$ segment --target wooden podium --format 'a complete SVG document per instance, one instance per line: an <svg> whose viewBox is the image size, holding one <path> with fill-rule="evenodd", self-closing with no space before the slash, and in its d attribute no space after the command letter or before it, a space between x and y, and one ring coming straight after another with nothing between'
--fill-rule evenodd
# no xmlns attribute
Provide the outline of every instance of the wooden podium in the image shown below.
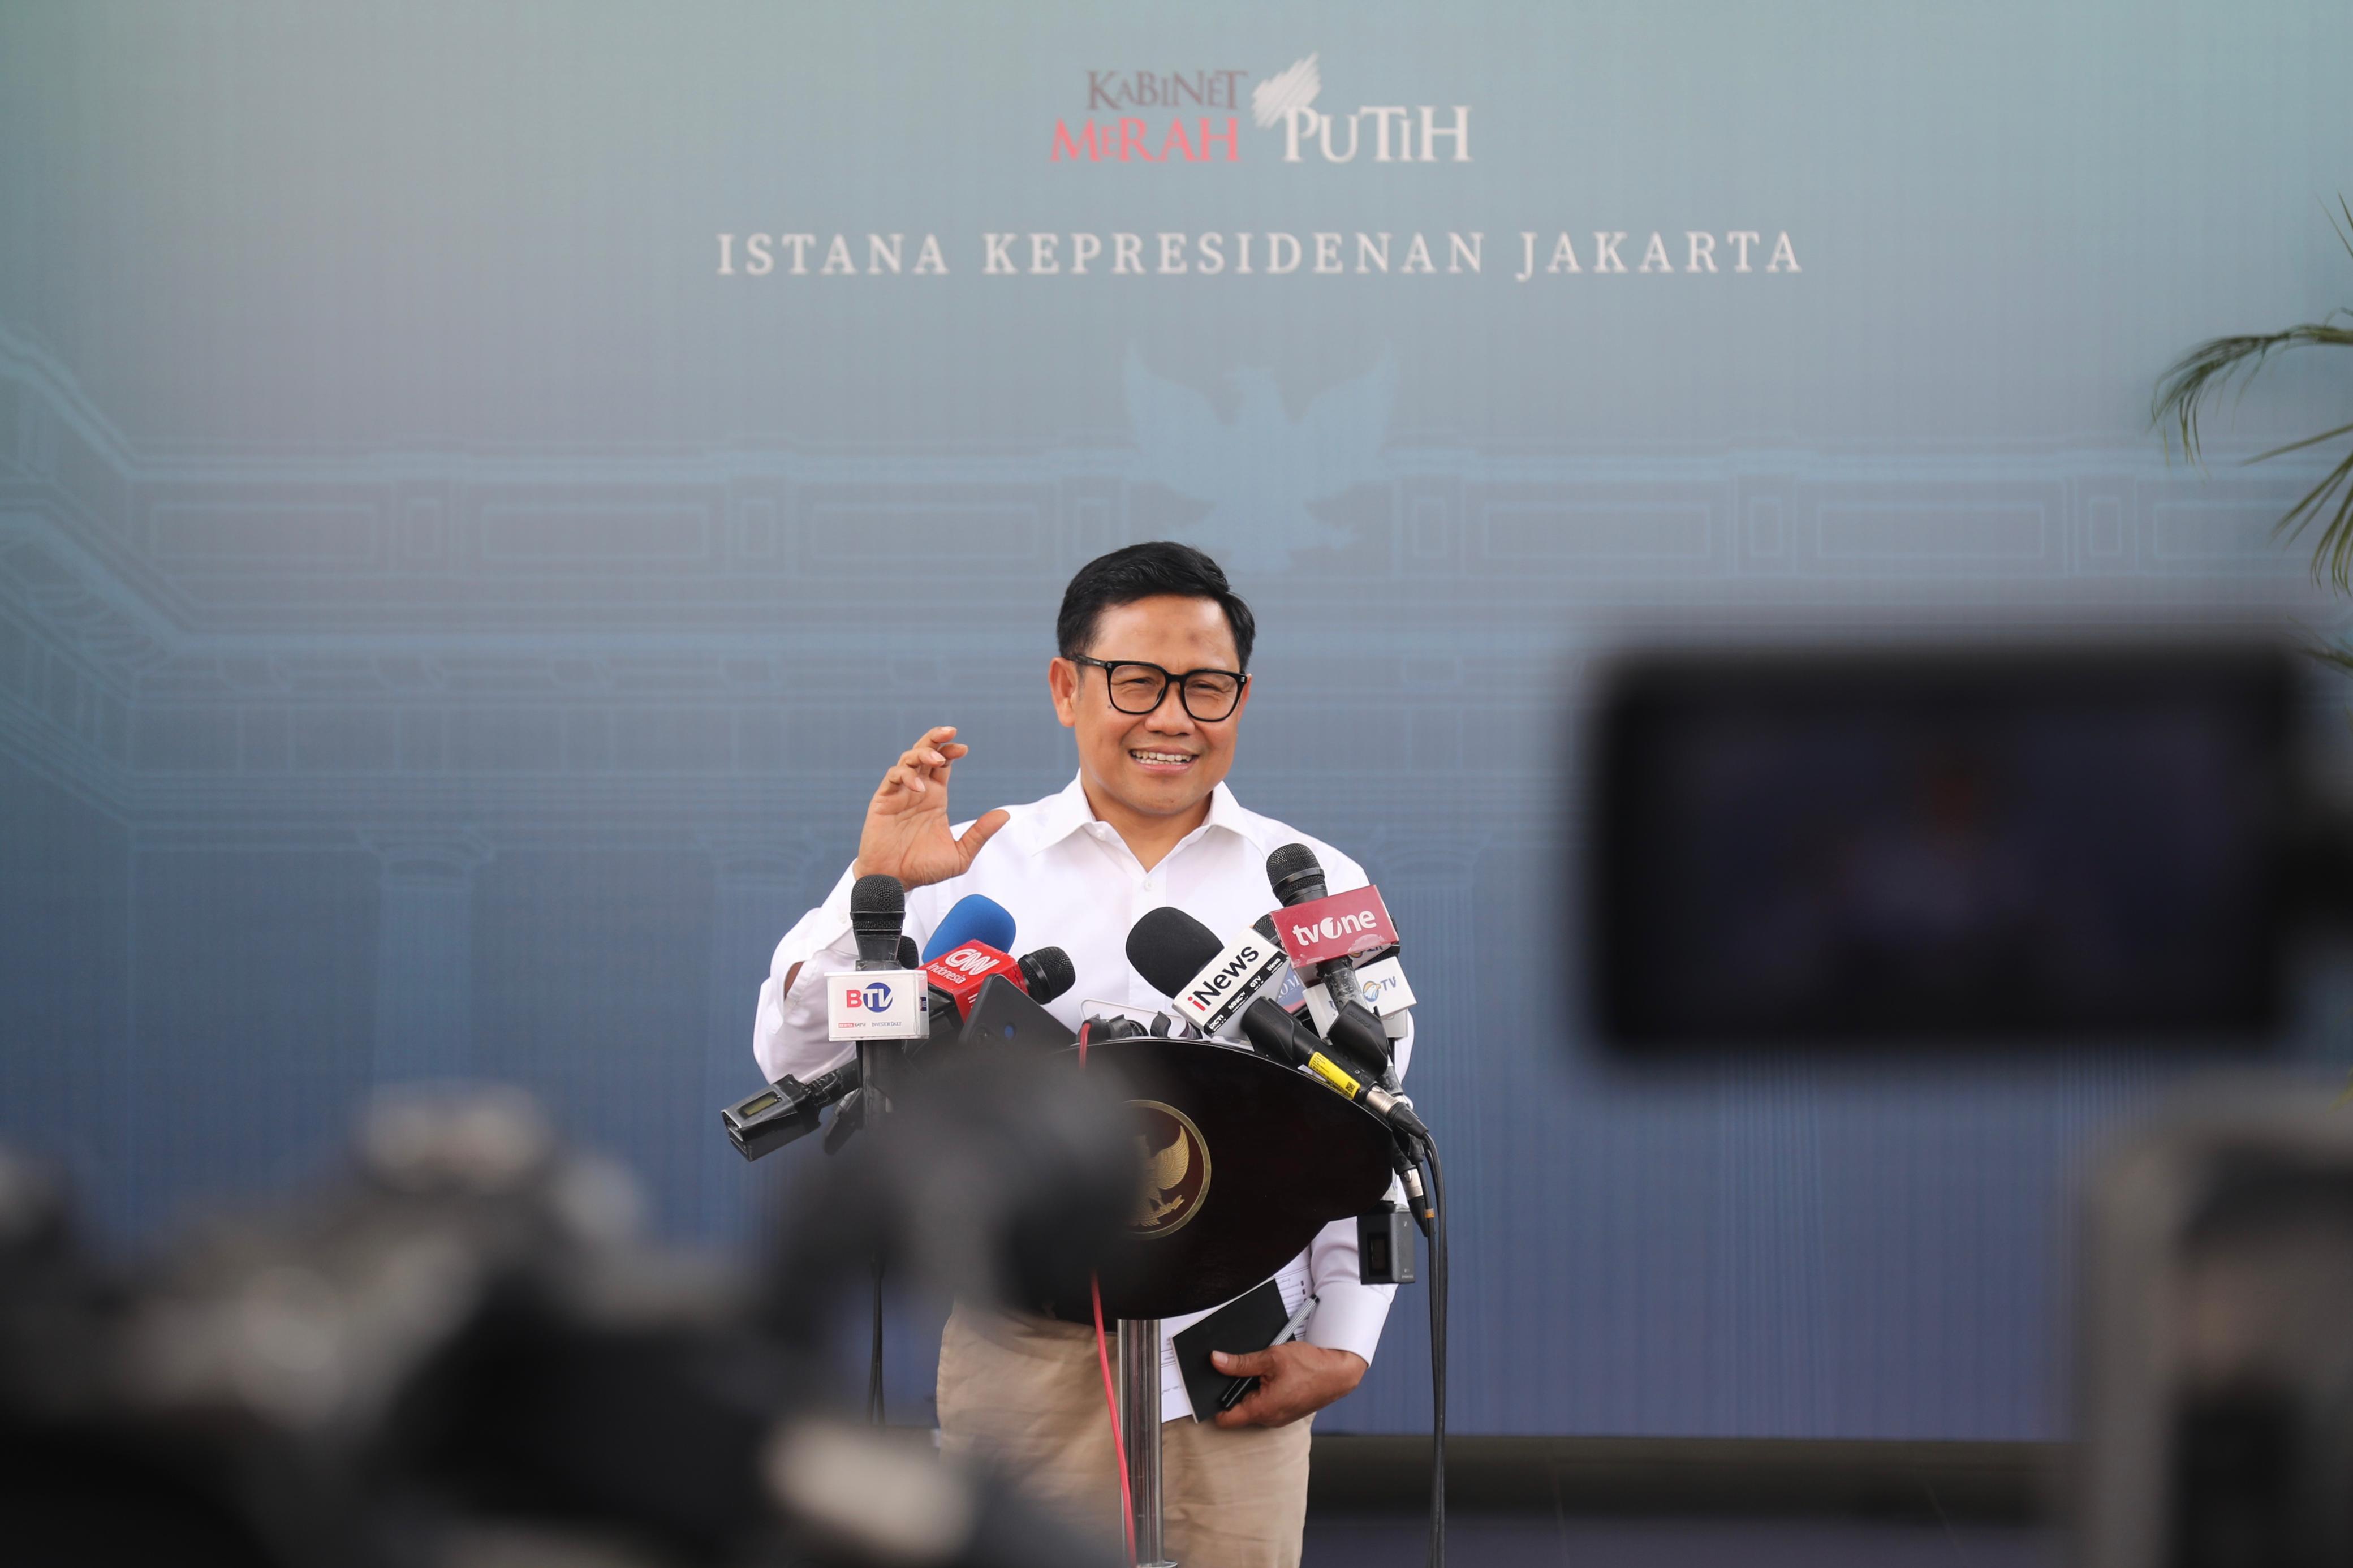
<svg viewBox="0 0 2353 1568"><path fill-rule="evenodd" d="M1126 1237L1097 1269L1104 1314L1118 1321L1120 1404L1140 1568L1165 1568L1161 1498L1160 1320L1216 1307L1260 1284L1303 1249L1325 1224L1365 1213L1381 1204L1391 1177L1390 1132L1377 1118L1303 1074L1240 1047L1202 1040L1132 1037L1089 1045L1087 1066L1122 1074L1146 1173L1145 1193ZM1092 1304L1085 1279L1057 1283L1052 1299L1037 1304L1049 1315L1092 1326Z"/></svg>

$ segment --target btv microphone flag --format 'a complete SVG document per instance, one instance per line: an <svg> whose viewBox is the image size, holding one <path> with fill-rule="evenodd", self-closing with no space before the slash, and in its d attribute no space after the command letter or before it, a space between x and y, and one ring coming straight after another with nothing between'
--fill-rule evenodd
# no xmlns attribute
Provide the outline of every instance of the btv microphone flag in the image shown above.
<svg viewBox="0 0 2353 1568"><path fill-rule="evenodd" d="M1001 904L983 895L974 894L962 898L947 911L933 932L921 958L925 964L968 943L978 943L1003 953L1010 953L1018 932L1015 919Z"/></svg>
<svg viewBox="0 0 2353 1568"><path fill-rule="evenodd" d="M1293 965L1311 975L1318 965L1341 958L1352 960L1398 946L1398 934L1377 888L1368 886L1350 891L1324 896L1272 912L1282 946Z"/></svg>
<svg viewBox="0 0 2353 1568"><path fill-rule="evenodd" d="M928 1032L928 977L924 970L869 968L826 976L829 1040L835 1042L923 1038Z"/></svg>

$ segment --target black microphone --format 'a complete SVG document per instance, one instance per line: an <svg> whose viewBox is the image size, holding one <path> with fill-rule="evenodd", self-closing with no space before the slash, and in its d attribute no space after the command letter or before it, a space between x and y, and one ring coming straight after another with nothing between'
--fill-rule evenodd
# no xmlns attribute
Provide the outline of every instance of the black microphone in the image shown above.
<svg viewBox="0 0 2353 1568"><path fill-rule="evenodd" d="M1380 1088L1362 1082L1320 1049L1324 1043L1309 1026L1267 998L1254 1000L1242 1015L1243 1029L1256 1050L1273 1059L1305 1069L1344 1096L1366 1107L1398 1131L1426 1142L1431 1136L1427 1127L1402 1099Z"/></svg>
<svg viewBox="0 0 2353 1568"><path fill-rule="evenodd" d="M904 934L905 889L900 879L883 873L858 878L850 893L850 921L859 955L855 967L860 972L920 968L920 952L911 936ZM842 1103L824 1144L827 1153L834 1153L874 1112L888 1103L894 1065L904 1058L902 1042L861 1039L857 1042L855 1062L842 1070L855 1072L857 1080L839 1098Z"/></svg>
<svg viewBox="0 0 2353 1568"><path fill-rule="evenodd" d="M965 1047L1060 1048L1076 1039L1072 1032L1047 1011L1044 1005L1066 994L1075 983L1075 969L1064 950L1049 945L1013 961L1014 976L1001 972L990 973L963 1004L962 1026L956 1037Z"/></svg>
<svg viewBox="0 0 2353 1568"><path fill-rule="evenodd" d="M1072 988L1076 979L1074 965L1065 952L1058 946L1048 946L1022 955L1017 963L1025 981L1026 993L1032 1001L1043 1005L1054 1001Z"/></svg>
<svg viewBox="0 0 2353 1568"><path fill-rule="evenodd" d="M1041 1006L1060 997L1075 984L1075 969L1064 950L1050 945L1015 958L976 941L936 956L924 970L929 977L930 1039L935 1042L956 1037L976 1009L989 979L1003 978L1031 1002Z"/></svg>
<svg viewBox="0 0 2353 1568"><path fill-rule="evenodd" d="M978 1043L1016 1038L1037 1044L1070 1034L1043 1006L1067 992L1075 983L1075 969L1066 952L1057 945L1035 950L1012 962L1017 979L1001 973L991 973L976 985L954 994L933 985L931 1042Z"/></svg>
<svg viewBox="0 0 2353 1568"><path fill-rule="evenodd" d="M1283 908L1329 897L1325 877L1316 855L1303 844L1295 842L1280 847L1269 855L1265 867L1271 889ZM1323 961L1317 967L1318 975L1336 1008L1353 1001L1370 1009L1355 973L1353 959L1344 955Z"/></svg>
<svg viewBox="0 0 2353 1568"><path fill-rule="evenodd" d="M1157 990L1176 1000L1185 1021L1206 1031L1230 1021L1249 1000L1276 986L1285 968L1280 944L1271 938L1271 921L1264 919L1231 944L1221 943L1209 928L1183 910L1164 906L1147 911L1133 927L1125 942L1125 955L1138 974ZM1191 998L1199 998L1198 1013L1185 1005Z"/></svg>
<svg viewBox="0 0 2353 1568"><path fill-rule="evenodd" d="M905 911L905 888L899 879L882 873L860 877L853 885L850 894L850 921L859 953L857 967L860 971L920 967L919 963L902 963L900 943Z"/></svg>
<svg viewBox="0 0 2353 1568"><path fill-rule="evenodd" d="M1375 1077L1392 1090L1398 1087L1393 1068L1393 1048L1386 1030L1357 978L1353 959L1344 954L1326 959L1316 965L1317 980L1323 984L1337 1016L1325 1030L1326 1038L1340 1046L1361 1064L1372 1065ZM1282 906L1287 909L1330 896L1324 874L1314 853L1304 844L1293 842L1271 853L1265 865L1271 887Z"/></svg>
<svg viewBox="0 0 2353 1568"><path fill-rule="evenodd" d="M747 1161L756 1160L818 1130L823 1110L857 1090L862 1079L859 1064L854 1060L805 1083L788 1074L744 1101L722 1110L723 1126L731 1142Z"/></svg>
<svg viewBox="0 0 2353 1568"><path fill-rule="evenodd" d="M1165 906L1146 912L1131 931L1127 944L1128 961L1147 982L1174 998L1210 988L1234 974L1233 946L1221 946L1208 928L1183 910ZM1393 1086L1388 1065L1386 1035L1370 1011L1361 1008L1344 1028L1337 1024L1329 1044L1357 1075ZM1237 1012L1219 1006L1226 1016L1243 1016L1261 1003L1288 1018L1266 994L1281 972L1280 967L1259 973L1254 986L1246 985L1244 1004ZM1297 1024L1320 1050L1327 1042L1315 1037L1304 1022Z"/></svg>

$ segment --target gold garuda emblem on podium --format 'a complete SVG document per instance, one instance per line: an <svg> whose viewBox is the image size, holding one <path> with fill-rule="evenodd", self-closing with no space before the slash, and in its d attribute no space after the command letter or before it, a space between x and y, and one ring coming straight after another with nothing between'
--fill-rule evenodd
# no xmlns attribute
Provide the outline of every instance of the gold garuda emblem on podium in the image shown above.
<svg viewBox="0 0 2353 1568"><path fill-rule="evenodd" d="M1130 1100L1128 1106L1137 1118L1136 1143L1145 1170L1144 1191L1130 1222L1132 1233L1140 1237L1163 1237L1180 1229L1199 1211L1210 1184L1211 1163L1208 1148L1195 1122L1176 1109L1159 1101Z"/></svg>

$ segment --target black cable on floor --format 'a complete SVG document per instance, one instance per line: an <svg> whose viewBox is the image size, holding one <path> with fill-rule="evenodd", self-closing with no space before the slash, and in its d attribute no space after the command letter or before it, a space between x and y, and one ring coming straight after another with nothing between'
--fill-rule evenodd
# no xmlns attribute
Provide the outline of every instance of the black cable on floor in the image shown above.
<svg viewBox="0 0 2353 1568"><path fill-rule="evenodd" d="M883 1304L882 1294L883 1263L878 1255L872 1261L871 1337L867 1405L867 1414L870 1423L878 1426L884 1425L883 1363Z"/></svg>
<svg viewBox="0 0 2353 1568"><path fill-rule="evenodd" d="M1446 1539L1445 1509L1446 1456L1447 1245L1446 1241L1447 1208L1438 1151L1433 1141L1424 1140L1422 1146L1430 1174L1429 1196L1434 1215L1430 1230L1430 1354L1433 1402L1433 1460L1429 1568L1444 1568Z"/></svg>

